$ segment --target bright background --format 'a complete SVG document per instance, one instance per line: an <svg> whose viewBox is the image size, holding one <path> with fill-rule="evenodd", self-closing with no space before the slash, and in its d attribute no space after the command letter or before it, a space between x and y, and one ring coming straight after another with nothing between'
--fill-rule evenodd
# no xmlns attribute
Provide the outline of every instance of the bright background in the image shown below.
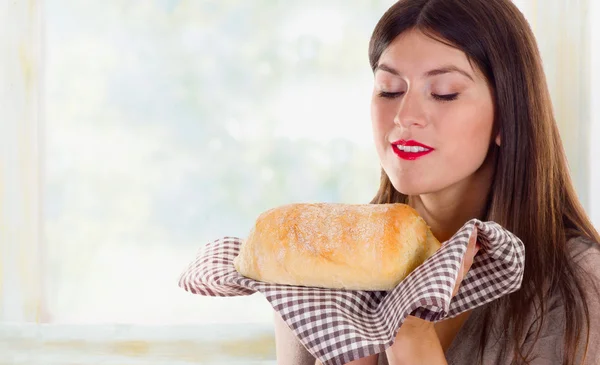
<svg viewBox="0 0 600 365"><path fill-rule="evenodd" d="M379 183L379 166L372 142L369 109L372 80L367 51L369 38L378 19L394 0L147 0L143 1L34 0L1 3L0 23L7 35L0 40L0 234L0 320L7 323L172 325L271 324L271 309L263 297L209 298L191 295L177 286L179 275L203 244L225 235L245 236L259 213L275 205L303 201L366 203L373 197ZM593 0L550 0L542 2L523 0L516 2L532 24L540 46L558 120L579 194L596 227L600 227L600 166L600 79L598 70L600 46L599 3Z"/></svg>
<svg viewBox="0 0 600 365"><path fill-rule="evenodd" d="M48 0L46 6L46 48L45 121L44 237L47 248L46 304L50 322L125 322L142 323L271 321L270 309L261 297L220 299L188 295L176 286L178 275L202 244L225 235L245 236L259 213L273 206L298 201L368 202L377 190L379 177L378 161L372 144L369 107L372 79L367 57L368 40L376 21L393 1L172 1L112 1ZM558 91L562 80L554 68L549 74L550 83ZM589 211L597 210L600 200L586 201ZM548 39L542 38L539 46L548 48ZM579 90L568 90L565 99ZM527 1L518 4L527 11Z"/></svg>
<svg viewBox="0 0 600 365"><path fill-rule="evenodd" d="M177 286L178 276L204 243L226 235L245 237L258 213L271 207L292 201L319 201L366 202L375 194L379 178L377 157L371 145L369 107L372 78L366 51L371 30L390 1L256 1L113 1L49 0L46 6L47 38L44 206L44 234L47 262L45 282L48 320L60 323L118 322L137 323L222 322L271 321L269 305L258 294L249 298L209 298L189 295Z"/></svg>

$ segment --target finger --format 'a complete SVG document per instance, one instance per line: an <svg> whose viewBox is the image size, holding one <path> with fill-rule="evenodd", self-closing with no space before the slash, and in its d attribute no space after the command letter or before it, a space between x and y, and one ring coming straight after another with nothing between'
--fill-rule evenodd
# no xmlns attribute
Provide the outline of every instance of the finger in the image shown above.
<svg viewBox="0 0 600 365"><path fill-rule="evenodd" d="M470 269L473 263L475 255L476 255L480 248L480 246L477 241L478 234L477 227L475 226L472 233L470 238L468 247L463 264L463 280L466 275Z"/></svg>
<svg viewBox="0 0 600 365"><path fill-rule="evenodd" d="M477 245L477 241L478 233L477 226L474 226L470 237L469 238L468 246L472 251Z"/></svg>
<svg viewBox="0 0 600 365"><path fill-rule="evenodd" d="M461 267L456 281L455 286L453 290L452 297L456 296L460 288L460 285L462 281L463 275L463 267Z"/></svg>
<svg viewBox="0 0 600 365"><path fill-rule="evenodd" d="M469 247L463 258L461 267L460 267L458 275L456 281L452 296L454 297L458 292L462 281L465 275L466 271L466 262L468 258L467 257L469 253Z"/></svg>
<svg viewBox="0 0 600 365"><path fill-rule="evenodd" d="M474 261L474 257L480 248L477 242L477 236L478 234L476 225L474 226L468 244L467 249L463 258L462 263L456 282L453 292L454 297L458 292L462 281L470 269Z"/></svg>

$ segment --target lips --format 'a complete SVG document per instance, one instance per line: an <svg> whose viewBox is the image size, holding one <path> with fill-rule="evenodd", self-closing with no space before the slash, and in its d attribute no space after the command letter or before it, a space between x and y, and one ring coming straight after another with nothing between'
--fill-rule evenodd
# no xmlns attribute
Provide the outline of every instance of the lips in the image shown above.
<svg viewBox="0 0 600 365"><path fill-rule="evenodd" d="M434 150L432 147L428 146L416 141L412 140L399 140L392 143L392 148L395 154L402 159L407 160L415 160L426 155L430 153Z"/></svg>

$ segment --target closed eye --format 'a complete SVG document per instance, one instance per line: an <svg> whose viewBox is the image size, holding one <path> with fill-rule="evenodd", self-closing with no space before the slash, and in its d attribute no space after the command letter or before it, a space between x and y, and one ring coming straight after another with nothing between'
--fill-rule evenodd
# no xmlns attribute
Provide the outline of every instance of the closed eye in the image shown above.
<svg viewBox="0 0 600 365"><path fill-rule="evenodd" d="M436 94L431 94L434 99L440 101L451 101L456 100L459 94L460 93L455 93L451 94L440 95ZM388 99L393 99L403 95L405 93L403 92L388 92L382 91L378 93L378 96L381 97Z"/></svg>
<svg viewBox="0 0 600 365"><path fill-rule="evenodd" d="M378 93L378 96L381 97L389 99L393 99L402 95L405 92L388 92L382 91Z"/></svg>
<svg viewBox="0 0 600 365"><path fill-rule="evenodd" d="M455 93L451 94L440 95L436 94L431 94L434 99L440 101L451 101L456 100L459 94L460 93Z"/></svg>

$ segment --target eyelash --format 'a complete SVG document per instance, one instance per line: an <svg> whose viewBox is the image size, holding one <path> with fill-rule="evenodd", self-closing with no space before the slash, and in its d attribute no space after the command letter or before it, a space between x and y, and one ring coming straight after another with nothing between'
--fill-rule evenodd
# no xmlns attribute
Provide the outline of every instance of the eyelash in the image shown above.
<svg viewBox="0 0 600 365"><path fill-rule="evenodd" d="M443 95L431 94L431 95L434 99L443 102L451 101L456 100L459 94L460 93L455 93L451 94ZM403 92L395 92L397 93L387 92L381 91L380 93L379 91L379 96L388 99L393 99L403 94Z"/></svg>

